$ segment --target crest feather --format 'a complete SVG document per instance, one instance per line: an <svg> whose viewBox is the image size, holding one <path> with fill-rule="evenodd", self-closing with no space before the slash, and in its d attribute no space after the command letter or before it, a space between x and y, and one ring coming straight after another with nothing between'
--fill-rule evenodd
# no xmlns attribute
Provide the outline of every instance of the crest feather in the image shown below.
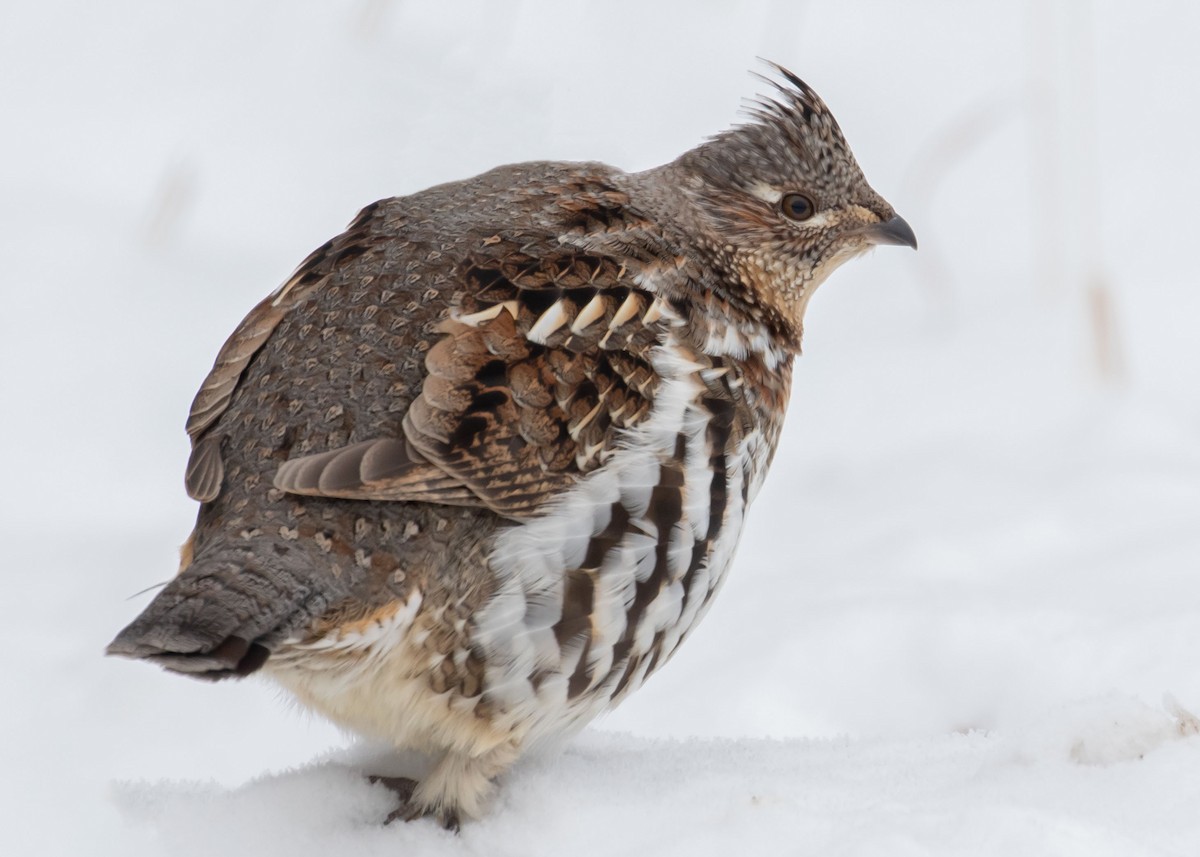
<svg viewBox="0 0 1200 857"><path fill-rule="evenodd" d="M805 81L781 64L759 58L774 74L751 72L754 77L770 86L775 92L774 96L758 95L744 110L751 120L733 130L751 127L765 127L781 130L796 144L808 150L805 129L844 150L848 148L837 121L823 101Z"/></svg>

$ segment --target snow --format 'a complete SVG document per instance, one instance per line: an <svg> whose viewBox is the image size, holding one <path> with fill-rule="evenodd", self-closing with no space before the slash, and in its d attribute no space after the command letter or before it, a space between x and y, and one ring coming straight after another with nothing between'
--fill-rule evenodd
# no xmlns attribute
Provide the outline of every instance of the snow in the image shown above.
<svg viewBox="0 0 1200 857"><path fill-rule="evenodd" d="M0 9L0 238L4 252L0 349L6 489L0 502L0 563L8 583L0 656L7 682L0 714L0 854L604 854L1189 855L1200 850L1200 597L1200 298L1192 268L1200 83L1192 48L1200 11L1172 4L1060 4L554 3L423 5L382 0L180 4L49 2ZM195 507L182 493L186 407L222 340L246 311L367 202L525 158L600 159L636 170L667 160L733 120L756 54L779 60L807 78L834 108L870 180L915 227L921 252L886 247L838 272L813 302L781 452L754 509L731 577L709 616L669 666L623 706L561 749L526 759L506 777L492 814L455 837L427 823L381 827L389 796L357 772L410 772L403 762L306 715L264 681L203 685L99 654L170 573ZM1106 283L1111 310L1107 376L1099 370L1089 288Z"/></svg>
<svg viewBox="0 0 1200 857"><path fill-rule="evenodd" d="M1078 853L1117 855L1187 852L1195 830L1186 794L1165 801L1129 798L1163 780L1178 782L1200 761L1198 742L1133 763L1134 756L1110 759L1107 767L1074 764L1053 740L1031 754L978 734L904 740L652 740L592 731L560 755L532 760L510 784L487 821L465 828L457 842L430 824L387 829L371 823L390 809L386 790L364 784L339 758L228 790L199 784L141 784L120 786L115 799L123 812L156 831L162 851L181 855L227 853L436 853L443 849L469 854L677 854L784 853L867 855ZM1136 711L1126 726L1170 733L1165 714ZM1070 726L1090 724L1088 718L1074 714ZM1090 715L1108 719L1111 705Z"/></svg>

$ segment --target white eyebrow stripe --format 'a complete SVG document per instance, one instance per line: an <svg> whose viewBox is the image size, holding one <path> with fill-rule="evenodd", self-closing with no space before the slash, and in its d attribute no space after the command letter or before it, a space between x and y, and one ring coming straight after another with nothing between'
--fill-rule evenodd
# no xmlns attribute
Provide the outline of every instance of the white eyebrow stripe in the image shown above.
<svg viewBox="0 0 1200 857"><path fill-rule="evenodd" d="M783 196L783 192L777 188L762 182L758 182L748 190L754 196L768 203L773 205L779 202Z"/></svg>

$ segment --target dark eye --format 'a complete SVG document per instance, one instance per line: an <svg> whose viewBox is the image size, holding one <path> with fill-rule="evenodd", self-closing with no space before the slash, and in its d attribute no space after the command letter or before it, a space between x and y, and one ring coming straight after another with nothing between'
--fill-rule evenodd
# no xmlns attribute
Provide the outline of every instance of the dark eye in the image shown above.
<svg viewBox="0 0 1200 857"><path fill-rule="evenodd" d="M783 196L780 203L782 212L786 217L798 221L803 221L812 217L816 211L815 205L811 198L803 194L795 193L790 193Z"/></svg>

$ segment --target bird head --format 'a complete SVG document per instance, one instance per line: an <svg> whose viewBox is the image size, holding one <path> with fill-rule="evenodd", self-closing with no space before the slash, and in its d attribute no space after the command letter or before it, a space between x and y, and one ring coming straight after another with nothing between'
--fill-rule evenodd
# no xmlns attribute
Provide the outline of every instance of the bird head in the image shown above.
<svg viewBox="0 0 1200 857"><path fill-rule="evenodd" d="M726 131L684 154L672 165L693 208L695 229L709 259L745 292L740 297L798 349L805 308L815 289L838 265L878 244L918 245L911 228L867 182L830 111L811 88L786 68L771 64L780 79L762 77L776 92L753 102L747 122Z"/></svg>

